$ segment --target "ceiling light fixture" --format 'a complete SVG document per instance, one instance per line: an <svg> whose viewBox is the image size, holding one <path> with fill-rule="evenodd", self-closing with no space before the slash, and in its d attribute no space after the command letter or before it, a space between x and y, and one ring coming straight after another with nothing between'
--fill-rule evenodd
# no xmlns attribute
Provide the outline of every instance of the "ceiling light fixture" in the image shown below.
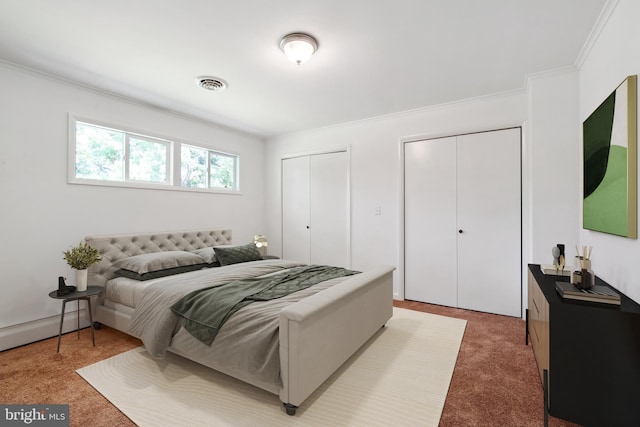
<svg viewBox="0 0 640 427"><path fill-rule="evenodd" d="M280 42L280 48L288 59L298 65L299 65L307 61L314 53L318 48L318 42L310 35L302 33L292 33L283 37Z"/></svg>
<svg viewBox="0 0 640 427"><path fill-rule="evenodd" d="M225 81L217 77L202 76L196 78L196 84L204 89L214 91L222 91L226 89L228 85Z"/></svg>

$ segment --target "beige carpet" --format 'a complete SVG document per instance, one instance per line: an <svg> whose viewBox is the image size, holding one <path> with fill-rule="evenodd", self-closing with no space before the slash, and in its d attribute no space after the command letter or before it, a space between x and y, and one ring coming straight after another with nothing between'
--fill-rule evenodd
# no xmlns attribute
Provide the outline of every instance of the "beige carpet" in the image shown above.
<svg viewBox="0 0 640 427"><path fill-rule="evenodd" d="M294 417L286 415L278 397L170 353L165 360L154 360L141 347L77 370L82 377L139 426L335 426L438 426L466 324L465 320L456 319L394 307L394 317L328 380L301 405Z"/></svg>

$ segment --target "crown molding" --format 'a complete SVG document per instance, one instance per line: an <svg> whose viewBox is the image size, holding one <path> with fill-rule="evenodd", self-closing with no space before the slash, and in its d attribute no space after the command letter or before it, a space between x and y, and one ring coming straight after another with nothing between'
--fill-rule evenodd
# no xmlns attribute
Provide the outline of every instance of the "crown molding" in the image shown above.
<svg viewBox="0 0 640 427"><path fill-rule="evenodd" d="M528 92L530 91L533 81L540 79L548 78L561 75L574 73L578 71L578 68L574 65L568 65L570 66L561 67L553 69L535 73L529 74L525 77L525 91Z"/></svg>
<svg viewBox="0 0 640 427"><path fill-rule="evenodd" d="M619 3L619 0L608 0L601 12L583 46L575 62L576 68L580 69L603 31L614 11Z"/></svg>

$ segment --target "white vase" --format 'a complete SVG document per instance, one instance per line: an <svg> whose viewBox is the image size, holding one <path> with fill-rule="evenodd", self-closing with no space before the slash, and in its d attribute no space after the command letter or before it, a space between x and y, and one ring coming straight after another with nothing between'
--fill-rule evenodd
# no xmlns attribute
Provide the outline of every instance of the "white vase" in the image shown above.
<svg viewBox="0 0 640 427"><path fill-rule="evenodd" d="M87 280L88 272L87 268L82 270L76 270L76 291L81 292L83 292L87 290Z"/></svg>

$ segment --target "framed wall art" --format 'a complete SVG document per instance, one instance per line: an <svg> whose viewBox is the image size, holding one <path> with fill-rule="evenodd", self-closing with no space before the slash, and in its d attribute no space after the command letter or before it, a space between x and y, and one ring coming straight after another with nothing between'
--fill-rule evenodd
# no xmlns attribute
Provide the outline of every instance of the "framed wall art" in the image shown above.
<svg viewBox="0 0 640 427"><path fill-rule="evenodd" d="M583 123L583 228L630 238L637 238L637 76L633 75L626 78Z"/></svg>

